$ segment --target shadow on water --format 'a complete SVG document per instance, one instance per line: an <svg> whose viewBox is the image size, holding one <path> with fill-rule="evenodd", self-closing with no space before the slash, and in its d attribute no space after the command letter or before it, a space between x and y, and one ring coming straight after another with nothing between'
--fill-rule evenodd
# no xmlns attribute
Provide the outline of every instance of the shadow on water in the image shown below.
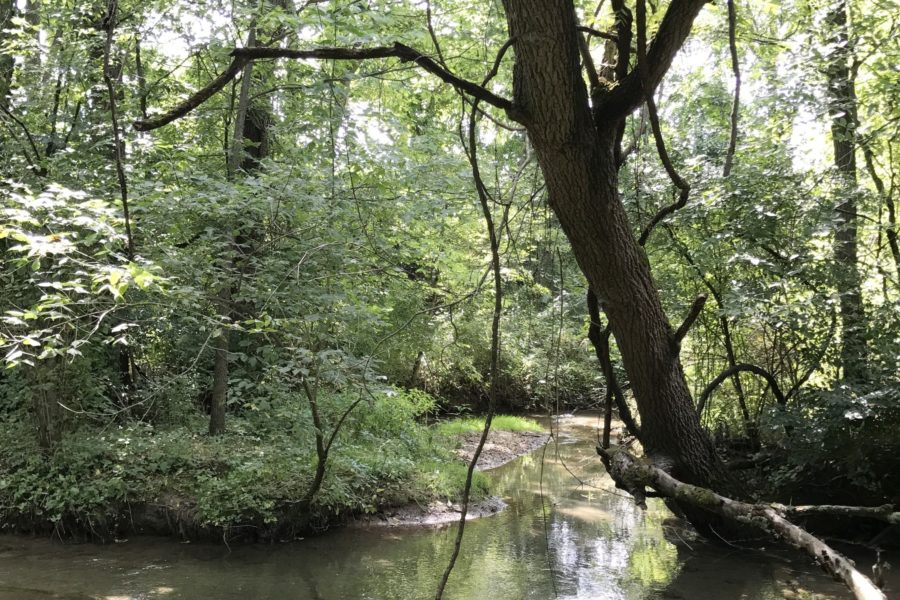
<svg viewBox="0 0 900 600"><path fill-rule="evenodd" d="M849 594L802 558L779 550L742 550L695 540L686 529L672 524L668 510L655 501L645 513L635 508L630 498L615 490L594 452L596 416L563 419L559 441L492 471L496 490L510 505L499 515L468 523L462 553L444 597L448 599L563 599L620 600L665 598L775 600L803 591L818 599L847 598ZM0 600L100 598L104 600L182 598L324 600L361 599L381 600L430 598L450 553L456 525L435 528L346 528L288 545L232 547L179 543L165 539L141 538L110 546L70 545L13 537L0 537Z"/></svg>

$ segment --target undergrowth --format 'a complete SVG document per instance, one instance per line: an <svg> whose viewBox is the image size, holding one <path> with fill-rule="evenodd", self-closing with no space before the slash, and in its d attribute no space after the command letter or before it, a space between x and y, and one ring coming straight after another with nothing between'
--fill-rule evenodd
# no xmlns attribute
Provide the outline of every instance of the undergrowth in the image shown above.
<svg viewBox="0 0 900 600"><path fill-rule="evenodd" d="M175 425L140 423L82 427L68 432L53 452L42 451L37 445L31 424L27 419L0 422L0 529L22 531L57 530L103 538L140 527L130 521L149 507L163 507L189 519L192 530L220 531L230 528L278 529L309 488L316 466L315 440L306 404L300 399L274 416L247 411L230 416L228 433L213 438L206 434L206 420L200 415ZM465 482L466 468L449 451L445 433L415 420L433 407L433 400L420 392L394 391L360 405L346 422L331 452L326 479L302 523L328 523L352 513L371 513L382 507L410 502L427 503L434 499L457 500ZM328 410L331 424L353 399L335 395L319 400ZM472 490L475 498L488 495L488 478L478 473Z"/></svg>

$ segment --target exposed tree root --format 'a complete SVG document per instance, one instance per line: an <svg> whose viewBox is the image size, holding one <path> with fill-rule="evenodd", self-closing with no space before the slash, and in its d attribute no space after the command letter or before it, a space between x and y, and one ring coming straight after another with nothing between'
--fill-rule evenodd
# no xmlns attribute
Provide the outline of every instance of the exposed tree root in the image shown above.
<svg viewBox="0 0 900 600"><path fill-rule="evenodd" d="M814 507L796 507L804 510L798 511L779 505L745 503L722 496L708 489L684 483L674 478L661 469L635 457L624 449L606 450L598 446L597 450L618 486L632 494L639 505L644 506L643 502L647 494L644 488L649 487L681 504L697 507L742 524L751 526L783 540L792 546L807 553L827 572L847 586L858 600L886 600L886 596L872 581L857 570L851 561L805 530L787 520L783 513L800 514L812 514L816 512L827 512L833 514L833 510L816 511ZM896 513L882 507L867 510L854 507L820 507L826 509L841 508L840 514L871 516Z"/></svg>

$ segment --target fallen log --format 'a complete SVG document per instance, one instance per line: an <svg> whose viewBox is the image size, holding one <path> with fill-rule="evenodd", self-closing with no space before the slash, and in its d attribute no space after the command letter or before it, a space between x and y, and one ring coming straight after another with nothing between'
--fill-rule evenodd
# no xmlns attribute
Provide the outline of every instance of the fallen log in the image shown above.
<svg viewBox="0 0 900 600"><path fill-rule="evenodd" d="M710 490L679 481L658 467L637 458L622 448L606 449L598 447L597 451L617 485L631 494L639 506L645 507L644 498L648 495L644 488L651 488L660 494L682 504L697 507L734 521L760 529L803 551L836 580L844 583L852 592L857 600L886 600L884 593L868 578L857 570L851 561L805 530L787 520L779 510L779 505L745 503L722 496Z"/></svg>

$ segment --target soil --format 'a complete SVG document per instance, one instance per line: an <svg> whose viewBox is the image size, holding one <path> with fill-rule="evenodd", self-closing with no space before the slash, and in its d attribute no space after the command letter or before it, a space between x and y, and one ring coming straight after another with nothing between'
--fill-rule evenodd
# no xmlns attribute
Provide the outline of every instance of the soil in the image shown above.
<svg viewBox="0 0 900 600"><path fill-rule="evenodd" d="M476 466L480 470L486 470L498 467L516 458L543 446L549 440L549 434L541 432L514 432L494 430L490 432ZM460 447L456 450L456 454L467 463L471 461L480 439L481 433L471 433L460 436Z"/></svg>
<svg viewBox="0 0 900 600"><path fill-rule="evenodd" d="M411 504L395 507L388 507L373 515L359 516L355 522L357 526L379 526L398 527L432 525L443 525L460 521L461 505L453 502L434 501L427 505ZM543 446L549 439L548 433L530 432L514 432L494 430L490 432L476 466L480 470L493 469ZM507 504L499 497L494 496L475 502L470 502L466 516L466 520L497 514L506 508ZM465 462L470 462L480 440L480 433L461 434L459 439L460 445L455 453Z"/></svg>

